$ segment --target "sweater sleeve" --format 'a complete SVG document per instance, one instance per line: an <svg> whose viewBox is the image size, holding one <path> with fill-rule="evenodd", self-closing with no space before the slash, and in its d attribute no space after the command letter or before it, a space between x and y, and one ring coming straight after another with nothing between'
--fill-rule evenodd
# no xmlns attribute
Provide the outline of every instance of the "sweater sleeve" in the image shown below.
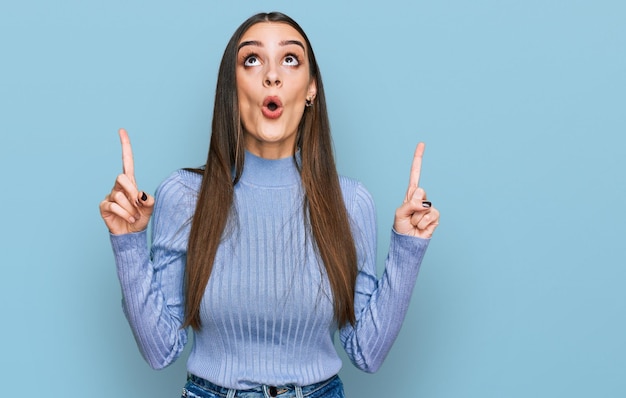
<svg viewBox="0 0 626 398"><path fill-rule="evenodd" d="M180 355L187 341L187 331L181 328L184 316L183 276L186 257L186 249L192 212L195 206L195 192L183 183L179 172L163 182L155 194L155 206L152 222L152 247L149 253L146 231L122 235L111 235L111 241L122 291L122 306L139 348L143 356L152 368L159 369L168 366Z"/></svg>
<svg viewBox="0 0 626 398"><path fill-rule="evenodd" d="M382 364L399 332L406 314L421 263L430 240L398 234L392 230L389 252L385 264L385 269L381 278L377 279L376 266L376 218L373 200L365 188L359 184L357 188L351 212L353 231L359 262L359 271L356 282L355 301L356 325L345 325L340 331L340 339L348 356L356 367L367 372L376 372Z"/></svg>

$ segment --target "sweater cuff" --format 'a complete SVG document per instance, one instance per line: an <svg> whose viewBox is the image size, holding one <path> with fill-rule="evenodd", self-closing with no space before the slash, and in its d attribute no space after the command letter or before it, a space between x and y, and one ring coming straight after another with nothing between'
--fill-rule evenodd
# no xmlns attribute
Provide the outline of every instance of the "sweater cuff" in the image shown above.
<svg viewBox="0 0 626 398"><path fill-rule="evenodd" d="M389 256L396 264L408 266L414 270L416 276L431 239L411 236L399 233L392 228L392 232L389 252Z"/></svg>
<svg viewBox="0 0 626 398"><path fill-rule="evenodd" d="M114 234L110 233L110 239L113 250L117 258L117 254L120 253L126 252L130 250L136 250L142 248L147 249L147 229L139 232L124 234Z"/></svg>
<svg viewBox="0 0 626 398"><path fill-rule="evenodd" d="M145 230L140 232L117 235L111 234L110 237L117 269L118 277L122 285L123 290L127 289L139 280L145 277L145 270L148 266L149 262L149 253L147 239L147 233Z"/></svg>
<svg viewBox="0 0 626 398"><path fill-rule="evenodd" d="M403 250L407 250L412 253L416 254L425 252L430 242L431 238L425 238L417 237L399 233L392 227L392 231L391 242L392 246L398 246L399 249Z"/></svg>

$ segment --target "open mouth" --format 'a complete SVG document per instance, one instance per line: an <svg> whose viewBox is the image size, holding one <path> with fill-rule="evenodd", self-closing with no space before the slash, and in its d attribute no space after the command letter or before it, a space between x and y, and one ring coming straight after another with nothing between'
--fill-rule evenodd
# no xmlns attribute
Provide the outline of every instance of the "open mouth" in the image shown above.
<svg viewBox="0 0 626 398"><path fill-rule="evenodd" d="M278 97L274 96L267 96L263 102L262 112L264 116L271 119L275 119L281 116L283 110L283 106L281 101Z"/></svg>

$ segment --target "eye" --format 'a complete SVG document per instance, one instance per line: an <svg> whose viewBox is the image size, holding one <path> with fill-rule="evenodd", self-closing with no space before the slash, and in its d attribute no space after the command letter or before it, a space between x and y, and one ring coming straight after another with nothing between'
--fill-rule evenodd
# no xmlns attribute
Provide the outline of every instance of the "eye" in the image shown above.
<svg viewBox="0 0 626 398"><path fill-rule="evenodd" d="M300 62L297 56L292 54L288 54L284 59L283 64L289 66L296 66L300 64Z"/></svg>
<svg viewBox="0 0 626 398"><path fill-rule="evenodd" d="M252 55L246 56L244 60L244 66L248 67L260 65L260 62L257 55L253 54Z"/></svg>

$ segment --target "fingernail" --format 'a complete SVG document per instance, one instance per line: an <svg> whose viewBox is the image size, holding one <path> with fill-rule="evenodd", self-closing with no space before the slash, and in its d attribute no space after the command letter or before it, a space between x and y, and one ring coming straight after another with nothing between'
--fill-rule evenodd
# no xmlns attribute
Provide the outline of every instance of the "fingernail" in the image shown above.
<svg viewBox="0 0 626 398"><path fill-rule="evenodd" d="M136 222L136 219L135 218L131 216L129 219L129 222L132 224Z"/></svg>
<svg viewBox="0 0 626 398"><path fill-rule="evenodd" d="M146 193L144 192L142 192L141 200L144 201L146 201L148 197Z"/></svg>
<svg viewBox="0 0 626 398"><path fill-rule="evenodd" d="M430 201L422 201L422 206L425 208L431 208L432 204Z"/></svg>

